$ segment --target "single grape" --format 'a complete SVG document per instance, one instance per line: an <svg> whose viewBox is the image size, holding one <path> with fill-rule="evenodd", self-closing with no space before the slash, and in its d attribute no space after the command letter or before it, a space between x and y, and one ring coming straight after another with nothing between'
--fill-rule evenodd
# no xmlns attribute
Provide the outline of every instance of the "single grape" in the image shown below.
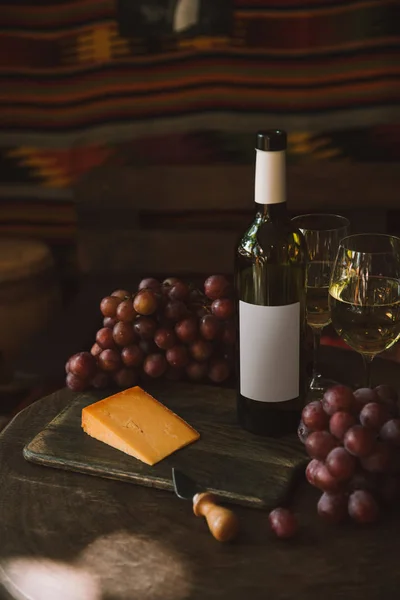
<svg viewBox="0 0 400 600"><path fill-rule="evenodd" d="M123 364L127 367L139 367L142 363L144 359L144 353L142 349L136 344L132 344L124 348L121 353L121 357Z"/></svg>
<svg viewBox="0 0 400 600"><path fill-rule="evenodd" d="M101 328L96 335L96 343L103 349L114 349L116 346L113 336L113 331L109 328Z"/></svg>
<svg viewBox="0 0 400 600"><path fill-rule="evenodd" d="M376 436L375 432L360 425L356 425L347 430L344 439L344 446L349 453L358 457L363 457L367 456L373 452L376 442Z"/></svg>
<svg viewBox="0 0 400 600"><path fill-rule="evenodd" d="M310 457L315 459L324 460L332 450L336 447L337 443L336 439L327 431L313 431L307 438L305 445L306 450Z"/></svg>
<svg viewBox="0 0 400 600"><path fill-rule="evenodd" d="M200 362L204 362L208 360L211 356L213 352L213 347L211 343L206 341L202 339L198 339L192 343L189 347L189 351L194 360Z"/></svg>
<svg viewBox="0 0 400 600"><path fill-rule="evenodd" d="M151 317L144 316L140 316L135 319L134 324L134 330L141 339L152 339L154 336L157 329L157 322Z"/></svg>
<svg viewBox="0 0 400 600"><path fill-rule="evenodd" d="M389 418L389 412L387 406L381 403L376 402L372 402L365 405L360 412L359 419L362 425L372 429L379 430L383 425Z"/></svg>
<svg viewBox="0 0 400 600"><path fill-rule="evenodd" d="M343 521L347 517L348 501L347 496L343 493L332 493L324 492L318 501L317 508L318 515L328 522L337 524Z"/></svg>
<svg viewBox="0 0 400 600"><path fill-rule="evenodd" d="M327 468L331 475L339 481L347 481L354 475L357 464L356 458L347 452L345 448L341 447L336 447L327 455L325 463Z"/></svg>
<svg viewBox="0 0 400 600"><path fill-rule="evenodd" d="M214 359L210 364L208 372L208 376L210 380L214 383L219 384L225 381L229 378L230 370L228 362L224 359L220 358L221 359Z"/></svg>
<svg viewBox="0 0 400 600"><path fill-rule="evenodd" d="M87 379L83 379L77 376L72 373L68 373L66 377L66 386L71 390L75 392L81 392L86 390L89 386Z"/></svg>
<svg viewBox="0 0 400 600"><path fill-rule="evenodd" d="M322 404L326 413L330 416L339 411L351 412L353 410L355 402L352 391L349 387L342 385L337 385L328 389L325 393L322 399Z"/></svg>
<svg viewBox="0 0 400 600"><path fill-rule="evenodd" d="M357 423L355 416L349 413L341 411L338 411L331 416L329 423L329 429L332 434L339 440L343 440L344 437L348 429Z"/></svg>
<svg viewBox="0 0 400 600"><path fill-rule="evenodd" d="M221 322L213 315L208 314L201 318L200 323L200 332L203 338L209 341L215 340L219 337L221 330Z"/></svg>
<svg viewBox="0 0 400 600"><path fill-rule="evenodd" d="M325 464L322 463L316 470L314 476L314 481L313 485L323 491L336 493L337 492L342 491L343 484L333 477L327 468Z"/></svg>
<svg viewBox="0 0 400 600"><path fill-rule="evenodd" d="M165 375L166 379L170 380L171 381L179 381L183 379L184 375L185 372L183 368L171 367L173 366L168 365Z"/></svg>
<svg viewBox="0 0 400 600"><path fill-rule="evenodd" d="M166 304L164 310L164 316L173 322L177 322L185 318L188 314L188 310L186 306L183 302L178 300L170 301Z"/></svg>
<svg viewBox="0 0 400 600"><path fill-rule="evenodd" d="M204 283L204 291L207 297L213 300L226 297L230 295L231 291L231 286L228 280L222 275L213 275L208 277Z"/></svg>
<svg viewBox="0 0 400 600"><path fill-rule="evenodd" d="M294 514L288 509L279 507L271 511L268 518L269 524L271 529L278 538L283 539L288 539L294 537L298 530L298 522Z"/></svg>
<svg viewBox="0 0 400 600"><path fill-rule="evenodd" d="M116 318L108 317L104 317L103 322L103 326L112 329L118 321Z"/></svg>
<svg viewBox="0 0 400 600"><path fill-rule="evenodd" d="M231 345L233 346L236 342L236 327L234 321L230 320L227 320L222 326L222 334L221 339L224 344Z"/></svg>
<svg viewBox="0 0 400 600"><path fill-rule="evenodd" d="M123 347L128 346L138 340L138 337L134 330L132 323L125 322L119 321L113 329L113 338L116 344Z"/></svg>
<svg viewBox="0 0 400 600"><path fill-rule="evenodd" d="M301 418L304 423L310 430L314 431L323 430L327 428L328 424L328 417L324 410L322 405L320 401L312 401L307 404L303 409Z"/></svg>
<svg viewBox="0 0 400 600"><path fill-rule="evenodd" d="M400 419L390 419L383 425L380 431L379 435L381 440L385 441L394 446L400 447Z"/></svg>
<svg viewBox="0 0 400 600"><path fill-rule="evenodd" d="M390 447L384 442L377 442L374 449L373 453L365 457L360 459L362 467L367 471L375 473L381 473L388 472L390 468L391 464L391 456Z"/></svg>
<svg viewBox="0 0 400 600"><path fill-rule="evenodd" d="M166 358L168 362L172 367L183 368L188 364L189 360L188 352L186 347L182 345L176 345L166 351Z"/></svg>
<svg viewBox="0 0 400 600"><path fill-rule="evenodd" d="M175 277L169 277L165 279L164 280L161 284L167 288L170 288L172 286L176 284L176 283L180 283L181 281L179 278ZM169 289L168 289L168 293L169 291Z"/></svg>
<svg viewBox="0 0 400 600"><path fill-rule="evenodd" d="M96 389L104 389L110 386L111 382L111 378L109 374L101 371L98 371L92 379L91 381L91 385Z"/></svg>
<svg viewBox="0 0 400 600"><path fill-rule="evenodd" d="M73 355L69 360L69 372L78 377L84 380L90 380L96 372L96 361L94 357L91 353L87 352L80 352Z"/></svg>
<svg viewBox="0 0 400 600"><path fill-rule="evenodd" d="M175 328L175 332L180 341L187 343L193 342L197 337L198 333L198 329L197 320L193 317L189 317L184 319L176 324Z"/></svg>
<svg viewBox="0 0 400 600"><path fill-rule="evenodd" d="M158 353L159 349L155 343L154 340L150 339L143 339L139 341L139 346L143 352L146 356L150 354Z"/></svg>
<svg viewBox="0 0 400 600"><path fill-rule="evenodd" d="M136 294L133 301L133 307L136 312L141 315L147 316L153 314L157 309L158 304L156 294L151 290L143 289Z"/></svg>
<svg viewBox="0 0 400 600"><path fill-rule="evenodd" d="M143 365L143 369L146 374L153 378L157 378L162 376L165 372L167 368L167 362L164 355L158 353L155 354L151 354L146 357Z"/></svg>
<svg viewBox="0 0 400 600"><path fill-rule="evenodd" d="M195 361L190 361L186 367L186 374L189 380L198 382L206 379L208 371L208 367L206 363L202 363Z"/></svg>
<svg viewBox="0 0 400 600"><path fill-rule="evenodd" d="M380 481L379 490L379 495L382 501L387 505L397 505L400 500L400 481L399 477L392 475L384 475Z"/></svg>
<svg viewBox="0 0 400 600"><path fill-rule="evenodd" d="M380 385L375 388L375 390L381 402L388 408L390 416L393 418L397 418L399 416L398 397L396 390L390 386L386 385Z"/></svg>
<svg viewBox="0 0 400 600"><path fill-rule="evenodd" d="M112 297L116 297L120 299L121 300L131 299L131 294L129 291L121 289L117 289L119 290L115 290L111 295Z"/></svg>
<svg viewBox="0 0 400 600"><path fill-rule="evenodd" d="M226 320L230 318L234 315L235 311L235 307L233 301L229 298L217 298L212 302L211 307L212 312L218 319L222 320Z"/></svg>
<svg viewBox="0 0 400 600"><path fill-rule="evenodd" d="M161 349L167 350L176 344L176 337L175 332L171 329L165 328L161 328L155 331L154 338L155 344Z"/></svg>
<svg viewBox="0 0 400 600"><path fill-rule="evenodd" d="M69 373L70 359L68 359L65 365L65 371L67 375ZM96 346L98 345L96 344L95 344ZM101 352L101 349L100 350Z"/></svg>
<svg viewBox="0 0 400 600"><path fill-rule="evenodd" d="M137 384L138 378L137 372L129 368L123 367L114 374L113 379L117 386L122 389L126 389L134 386Z"/></svg>
<svg viewBox="0 0 400 600"><path fill-rule="evenodd" d="M355 400L355 412L358 414L366 404L373 402L378 402L379 398L375 390L368 388L359 388L353 392Z"/></svg>
<svg viewBox="0 0 400 600"><path fill-rule="evenodd" d="M168 293L170 300L186 301L189 297L190 289L188 285L182 281L178 281L171 286Z"/></svg>
<svg viewBox="0 0 400 600"><path fill-rule="evenodd" d="M114 372L118 370L121 366L121 358L119 352L113 349L104 349L98 357L98 362L99 366L103 371L110 372Z"/></svg>
<svg viewBox="0 0 400 600"><path fill-rule="evenodd" d="M93 356L97 356L102 352L102 348L96 343L94 343L90 351Z"/></svg>
<svg viewBox="0 0 400 600"><path fill-rule="evenodd" d="M117 308L121 302L120 298L113 296L107 296L101 300L100 307L101 312L104 317L110 317L114 318L116 315Z"/></svg>
<svg viewBox="0 0 400 600"><path fill-rule="evenodd" d="M362 490L357 490L350 495L348 503L348 510L350 517L358 523L365 524L374 522L378 519L379 513L379 508L373 496L368 491Z"/></svg>
<svg viewBox="0 0 400 600"><path fill-rule="evenodd" d="M149 289L158 292L161 290L161 284L156 278L148 277L150 278L146 278L142 279L138 286L138 290L147 289Z"/></svg>
<svg viewBox="0 0 400 600"><path fill-rule="evenodd" d="M208 307L203 304L199 303L192 303L189 305L189 309L192 314L198 318L200 318L210 313Z"/></svg>
<svg viewBox="0 0 400 600"><path fill-rule="evenodd" d="M137 314L133 306L133 303L131 299L129 299L121 302L118 307L116 312L116 316L118 320L126 322L132 322Z"/></svg>
<svg viewBox="0 0 400 600"><path fill-rule="evenodd" d="M374 473L368 472L362 469L363 468L358 468L348 483L348 491L362 490L366 490L374 493L377 489L378 485L377 475Z"/></svg>
<svg viewBox="0 0 400 600"><path fill-rule="evenodd" d="M297 431L297 434L300 441L301 441L304 445L307 439L307 438L311 432L304 423L303 421L300 421Z"/></svg>
<svg viewBox="0 0 400 600"><path fill-rule="evenodd" d="M315 478L318 471L323 464L322 462L316 459L312 459L308 464L305 471L306 478L307 480L311 485L315 486Z"/></svg>

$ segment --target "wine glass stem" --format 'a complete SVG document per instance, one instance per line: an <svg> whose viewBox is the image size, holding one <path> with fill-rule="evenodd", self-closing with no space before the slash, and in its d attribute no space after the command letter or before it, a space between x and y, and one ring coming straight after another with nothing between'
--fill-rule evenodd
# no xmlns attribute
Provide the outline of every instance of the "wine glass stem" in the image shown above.
<svg viewBox="0 0 400 600"><path fill-rule="evenodd" d="M320 342L321 340L322 328L312 328L313 336L313 368L312 381L314 382L321 377L318 366L319 358Z"/></svg>
<svg viewBox="0 0 400 600"><path fill-rule="evenodd" d="M372 363L374 357L370 355L367 355L363 354L362 356L364 364L365 378L365 387L371 388L371 385Z"/></svg>

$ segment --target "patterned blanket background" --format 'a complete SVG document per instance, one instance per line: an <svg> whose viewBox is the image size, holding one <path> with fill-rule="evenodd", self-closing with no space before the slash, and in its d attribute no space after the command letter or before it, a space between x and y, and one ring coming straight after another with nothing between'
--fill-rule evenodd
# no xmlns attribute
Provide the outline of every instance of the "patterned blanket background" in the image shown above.
<svg viewBox="0 0 400 600"><path fill-rule="evenodd" d="M383 0L119 0L4 0L0 1L0 233L35 236L62 247L73 242L76 226L73 189L77 180L89 170L105 165L253 163L253 131L262 127L285 127L289 132L289 160L384 162L400 160L400 13L398 1Z"/></svg>

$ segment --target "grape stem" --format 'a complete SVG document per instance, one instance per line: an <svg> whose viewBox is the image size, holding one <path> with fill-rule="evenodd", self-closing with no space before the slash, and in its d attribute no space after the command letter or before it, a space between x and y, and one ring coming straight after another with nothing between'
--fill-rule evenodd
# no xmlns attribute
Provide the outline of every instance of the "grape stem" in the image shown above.
<svg viewBox="0 0 400 600"><path fill-rule="evenodd" d="M372 355L362 354L363 361L364 365L365 377L365 387L370 388L371 386L372 366L372 362L374 358L374 356Z"/></svg>

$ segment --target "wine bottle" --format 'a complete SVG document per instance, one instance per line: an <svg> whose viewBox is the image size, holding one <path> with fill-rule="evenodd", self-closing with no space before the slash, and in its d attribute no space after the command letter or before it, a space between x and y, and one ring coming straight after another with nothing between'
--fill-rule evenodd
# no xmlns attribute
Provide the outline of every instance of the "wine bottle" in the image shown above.
<svg viewBox="0 0 400 600"><path fill-rule="evenodd" d="M256 142L255 196L256 211L255 218L241 238L236 251L235 262L235 289L238 308L238 333L237 372L238 378L237 412L240 425L245 429L260 435L277 436L297 431L306 383L304 354L302 350L305 335L306 247L304 237L289 218L286 201L286 156L287 136L283 130L269 130L257 133Z"/></svg>

